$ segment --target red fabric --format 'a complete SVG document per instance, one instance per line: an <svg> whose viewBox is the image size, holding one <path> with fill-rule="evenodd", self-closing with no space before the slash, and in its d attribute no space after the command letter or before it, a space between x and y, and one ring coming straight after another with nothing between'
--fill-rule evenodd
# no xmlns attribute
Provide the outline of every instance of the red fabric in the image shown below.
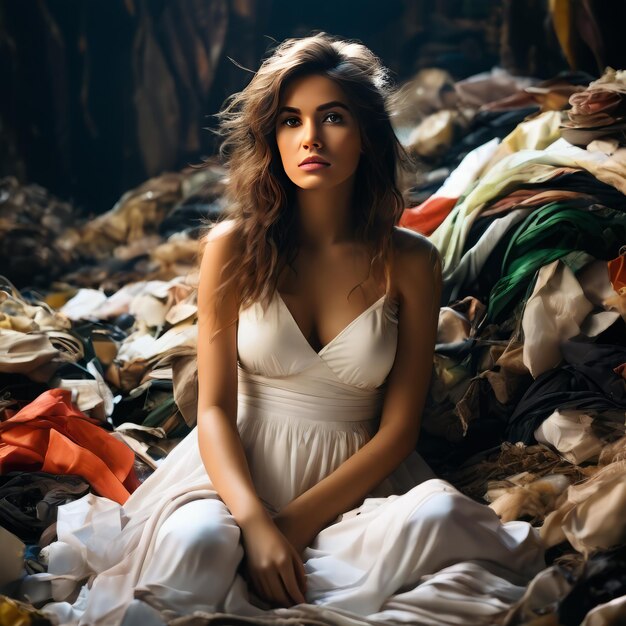
<svg viewBox="0 0 626 626"><path fill-rule="evenodd" d="M134 452L124 443L116 439L100 427L98 421L85 415L72 405L70 400L71 394L68 390L52 389L43 393L32 402L0 424L0 474L12 471L41 471L57 474L74 474L82 477L89 482L97 494L123 504L140 483L134 471Z"/></svg>
<svg viewBox="0 0 626 626"><path fill-rule="evenodd" d="M436 196L432 196L416 207L405 209L398 224L427 236L431 235L440 225L445 219L457 202L458 198L451 198Z"/></svg>
<svg viewBox="0 0 626 626"><path fill-rule="evenodd" d="M615 291L621 295L626 293L626 254L621 254L620 256L608 262L609 277Z"/></svg>

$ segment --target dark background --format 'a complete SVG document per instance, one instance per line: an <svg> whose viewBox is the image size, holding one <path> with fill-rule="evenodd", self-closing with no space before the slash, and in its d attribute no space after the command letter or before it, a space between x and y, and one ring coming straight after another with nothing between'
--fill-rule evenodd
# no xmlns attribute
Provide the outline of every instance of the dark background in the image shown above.
<svg viewBox="0 0 626 626"><path fill-rule="evenodd" d="M15 175L21 183L39 183L61 198L73 202L86 217L110 209L123 192L160 173L198 163L216 151L215 136L206 129L214 124L213 115L228 95L243 88L274 41L319 30L362 41L383 59L398 83L413 76L420 68L435 66L448 70L456 80L500 65L515 74L549 78L568 67L553 30L547 0L387 0L333 1L233 0L0 0L0 176ZM597 63L592 59L581 62L581 68L598 75Z"/></svg>

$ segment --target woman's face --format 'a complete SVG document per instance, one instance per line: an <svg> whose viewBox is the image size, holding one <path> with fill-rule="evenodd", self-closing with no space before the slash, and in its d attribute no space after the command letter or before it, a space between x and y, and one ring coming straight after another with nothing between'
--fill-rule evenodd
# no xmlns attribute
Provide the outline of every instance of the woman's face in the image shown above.
<svg viewBox="0 0 626 626"><path fill-rule="evenodd" d="M330 189L342 183L355 175L361 153L361 137L358 124L344 91L333 81L322 75L311 75L296 79L286 88L281 99L276 124L276 140L285 172L291 181L300 189ZM314 158L324 163L312 164L302 163L308 158Z"/></svg>

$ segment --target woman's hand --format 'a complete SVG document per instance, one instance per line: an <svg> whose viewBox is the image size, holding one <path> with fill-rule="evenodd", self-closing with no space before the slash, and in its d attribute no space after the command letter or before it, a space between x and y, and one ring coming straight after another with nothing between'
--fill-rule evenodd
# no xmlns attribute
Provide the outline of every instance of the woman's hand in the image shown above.
<svg viewBox="0 0 626 626"><path fill-rule="evenodd" d="M258 596L270 603L283 607L288 607L301 603L305 603L306 581L304 566L301 557L291 543L280 531L270 517L252 520L241 525L245 558L243 567Z"/></svg>

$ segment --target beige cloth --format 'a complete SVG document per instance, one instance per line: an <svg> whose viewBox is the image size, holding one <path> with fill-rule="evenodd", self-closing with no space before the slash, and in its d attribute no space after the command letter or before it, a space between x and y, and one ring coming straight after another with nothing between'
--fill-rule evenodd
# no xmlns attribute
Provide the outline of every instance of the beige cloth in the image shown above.
<svg viewBox="0 0 626 626"><path fill-rule="evenodd" d="M567 539L576 550L586 555L591 554L599 550L605 550L626 542L626 518L623 513L626 508L626 459L611 464L601 469L592 477L581 484L569 487L566 493L566 498L555 511L548 515L541 529L541 535L547 546L554 546Z"/></svg>
<svg viewBox="0 0 626 626"><path fill-rule="evenodd" d="M32 380L39 382L47 382L56 370L60 362L61 353L53 347L46 335L42 333L35 333L25 334L14 330L0 329L0 373L15 373L24 374Z"/></svg>
<svg viewBox="0 0 626 626"><path fill-rule="evenodd" d="M556 409L535 431L534 436L538 442L554 446L565 459L572 463L577 464L596 458L602 449L604 444L593 432L591 426L595 417L589 411L572 409L568 410L562 410Z"/></svg>
<svg viewBox="0 0 626 626"><path fill-rule="evenodd" d="M600 294L600 301L604 299L602 294L608 293L611 287L605 262L597 261L581 272L583 285L577 278L567 265L559 259L541 268L532 294L526 302L522 322L525 338L523 349L524 363L535 378L547 370L557 366L562 360L559 344L583 332L588 336L594 336L605 330L620 317L616 311L600 311L591 315L594 310L594 303L586 296L584 284L589 283L588 291L590 297L595 299L596 295Z"/></svg>

